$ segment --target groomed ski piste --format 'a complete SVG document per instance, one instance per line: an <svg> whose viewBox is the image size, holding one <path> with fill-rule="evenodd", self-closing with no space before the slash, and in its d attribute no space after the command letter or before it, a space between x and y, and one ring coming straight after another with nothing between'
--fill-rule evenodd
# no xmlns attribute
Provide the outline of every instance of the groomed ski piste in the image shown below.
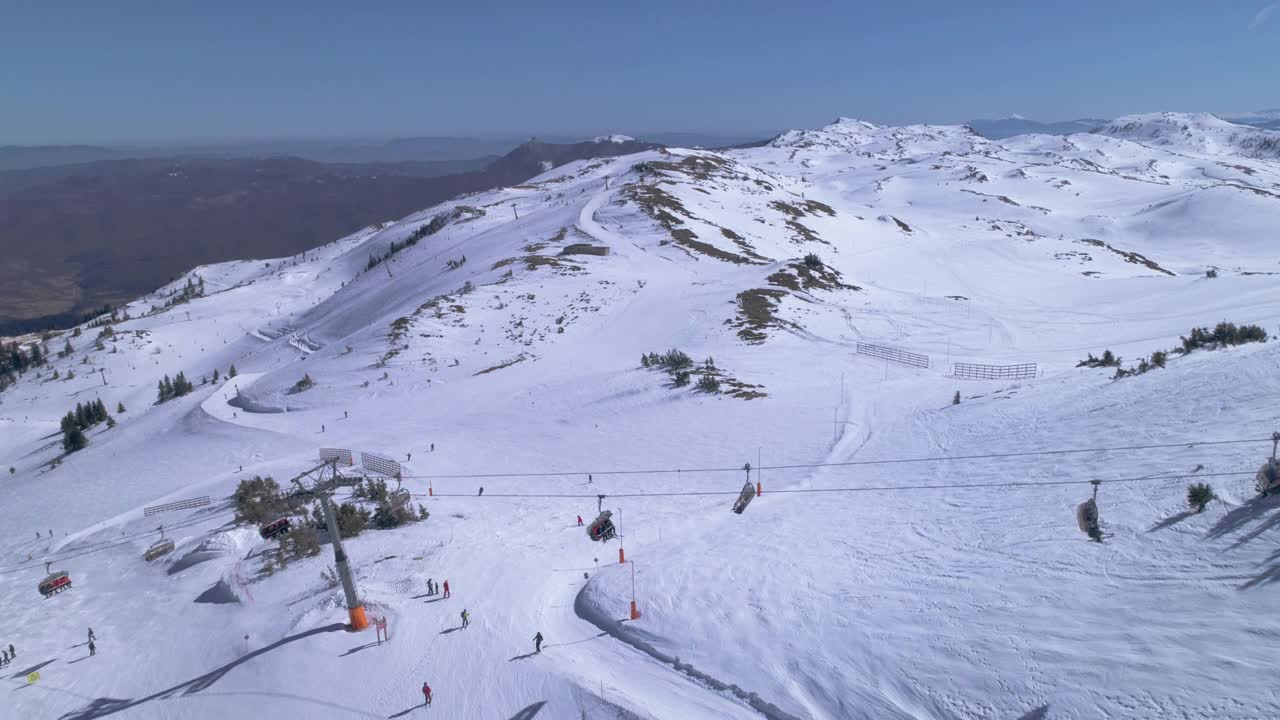
<svg viewBox="0 0 1280 720"><path fill-rule="evenodd" d="M4 718L770 718L1278 718L1275 672L1280 570L1280 498L1257 498L1253 479L1280 427L1280 344L1272 341L1170 355L1166 367L1122 379L1076 363L1110 348L1128 368L1198 327L1229 321L1278 330L1279 136L1199 114L1124 117L1091 134L987 141L960 127L879 127L853 120L783 135L764 147L720 152L671 150L563 165L516 187L460 198L292 257L203 266L134 303L97 351L97 328L47 341L55 357L0 394L1 644L18 652L0 676ZM344 540L368 614L387 618L390 640L347 631L343 591L320 578L334 564L331 548L268 575L262 568L276 544L235 519L230 497L238 481L262 474L282 483L316 465L320 447L376 453L402 462L407 486L430 519ZM77 403L101 398L118 424L89 430L89 447L62 457L58 420ZM675 348L715 365L722 392L704 393L639 360ZM1032 377L988 381L954 377L952 364L1037 365ZM1095 544L1076 527L1075 506L1092 495L1094 479L1105 539ZM593 519L599 506L613 511L620 540L592 543L575 518ZM857 353L859 342L929 356L928 368ZM183 370L193 393L156 405L157 381ZM74 586L47 599L36 592L48 559ZM1187 511L1186 486L1209 481L1219 498L1198 514ZM740 516L731 512L749 462L762 491ZM144 508L207 494L210 506L144 517ZM142 557L163 523L176 551L148 563ZM163 308L188 281L204 281L204 296ZM427 596L427 578L449 582L454 597ZM97 634L95 657L85 649L87 627Z"/></svg>

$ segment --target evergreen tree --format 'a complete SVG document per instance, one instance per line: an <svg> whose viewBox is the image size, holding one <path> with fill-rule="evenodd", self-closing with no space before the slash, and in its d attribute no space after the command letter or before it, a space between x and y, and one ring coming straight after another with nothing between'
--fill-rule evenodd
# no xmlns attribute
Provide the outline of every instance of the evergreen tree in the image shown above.
<svg viewBox="0 0 1280 720"><path fill-rule="evenodd" d="M228 374L228 378L233 378L237 376L237 372L236 368L234 364L229 367Z"/></svg>
<svg viewBox="0 0 1280 720"><path fill-rule="evenodd" d="M957 405L961 403L961 396L959 391L957 390L953 397L952 404Z"/></svg>
<svg viewBox="0 0 1280 720"><path fill-rule="evenodd" d="M1216 499L1216 495L1208 484L1204 483L1195 483L1188 486L1187 495L1187 501L1189 506L1197 513L1202 512L1207 504L1212 500Z"/></svg>
<svg viewBox="0 0 1280 720"><path fill-rule="evenodd" d="M87 446L88 441L81 430L74 426L70 431L64 434L62 445L64 450L67 454L80 450Z"/></svg>
<svg viewBox="0 0 1280 720"><path fill-rule="evenodd" d="M65 342L64 348L61 356L67 356L71 355L73 351L73 347L70 342L69 337Z"/></svg>
<svg viewBox="0 0 1280 720"><path fill-rule="evenodd" d="M213 370L212 377L212 381L216 383L219 379L219 370L220 369L216 368Z"/></svg>
<svg viewBox="0 0 1280 720"><path fill-rule="evenodd" d="M122 413L126 412L126 408L122 402L118 402L117 409L117 413Z"/></svg>

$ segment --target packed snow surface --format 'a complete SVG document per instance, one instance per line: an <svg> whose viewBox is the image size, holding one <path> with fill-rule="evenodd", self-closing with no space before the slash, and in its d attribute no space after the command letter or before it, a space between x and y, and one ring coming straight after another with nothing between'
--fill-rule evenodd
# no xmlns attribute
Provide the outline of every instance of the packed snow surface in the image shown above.
<svg viewBox="0 0 1280 720"><path fill-rule="evenodd" d="M513 187L457 199L294 256L204 266L132 303L98 350L99 326L48 339L52 360L0 394L2 533L1 645L15 645L0 709L4 718L444 717L449 718L1278 718L1275 672L1280 581L1280 498L1257 498L1252 479L1280 425L1280 345L1271 341L1170 356L1165 367L1127 378L1076 363L1110 348L1128 368L1197 328L1226 320L1276 331L1280 170L1274 135L1195 114L1123 117L1090 134L986 140L961 127L882 127L853 119L784 134L762 148L721 152L666 150L565 165ZM282 485L316 464L320 447L370 452L403 462L406 485L430 519L345 540L368 614L387 619L390 641L347 631L343 592L323 579L332 550L267 572L276 544L235 520L230 497L239 480L268 474ZM117 424L90 429L88 448L62 457L58 420L76 404L101 398ZM694 361L689 385L641 363L641 355L679 348ZM1022 380L957 378L953 364L1036 365ZM1094 479L1106 540L1093 544L1075 525ZM622 542L593 543L581 526L609 508ZM192 394L156 404L158 381L181 371L196 384ZM1186 484L1206 480L1219 496L1199 515L1185 509ZM45 600L36 591L48 559L74 586ZM741 515L730 512L751 463L762 492ZM866 354L869 344L929 357L925 368ZM209 506L147 515L144 508L202 495ZM176 550L150 563L142 558L163 525ZM427 594L427 580L451 583L452 598ZM718 378L719 394L694 388L702 377ZM175 303L190 280L204 295ZM422 682L433 687L434 705L422 707Z"/></svg>

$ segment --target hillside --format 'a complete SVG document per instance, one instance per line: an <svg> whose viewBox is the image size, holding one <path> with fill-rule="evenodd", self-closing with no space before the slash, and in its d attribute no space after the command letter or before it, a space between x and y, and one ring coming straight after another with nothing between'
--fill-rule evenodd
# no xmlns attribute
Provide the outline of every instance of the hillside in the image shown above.
<svg viewBox="0 0 1280 720"><path fill-rule="evenodd" d="M269 258L300 253L367 224L391 220L413 210L461 194L517 183L550 167L578 159L623 154L654 146L640 142L555 144L530 141L502 157L418 163L323 164L292 157L235 159L180 157L116 160L0 173L0 284L11 290L0 296L0 334L74 325L88 311L125 302L198 265L251 257Z"/></svg>
<svg viewBox="0 0 1280 720"><path fill-rule="evenodd" d="M1273 341L1171 354L1164 366L1128 378L1077 363L1111 349L1129 370L1198 327L1229 321L1275 330L1280 304L1273 233L1280 216L1280 162L1263 151L1269 136L1213 125L1194 115L1119 119L1092 133L988 140L961 126L885 127L847 118L820 129L787 131L762 147L714 152L659 148L576 161L372 226L298 256L207 264L126 305L97 350L99 326L47 339L52 358L0 393L0 492L13 509L0 540L0 610L20 659L5 671L16 718L413 717L430 681L436 714L452 718L1268 718L1280 709L1266 676L1272 669L1280 501L1255 498L1253 473L1272 451L1280 346ZM320 447L372 452L404 463L404 484L431 517L345 540L366 608L389 621L390 642L344 631L343 593L321 578L332 551L275 567L275 543L235 520L230 497L241 480L268 474L281 484L316 465ZM87 448L62 456L58 421L78 403L101 398L117 424L89 428ZM601 508L612 509L625 550L591 541L577 522ZM1092 544L1076 526L1075 505L1090 497L1096 479L1105 542ZM1036 365L1023 379L957 378L953 364ZM75 588L44 600L35 592L48 560L71 574ZM1201 478L1220 496L1198 515L1185 510L1186 484ZM740 516L731 512L749 462L763 491ZM925 368L858 353L860 343L929 357ZM194 392L156 404L158 382L182 370ZM687 352L689 381L652 366L651 354ZM147 516L143 508L205 494L209 507ZM150 563L141 559L163 522L176 551ZM427 595L427 579L451 582L453 598ZM93 659L84 652L86 624L100 637Z"/></svg>

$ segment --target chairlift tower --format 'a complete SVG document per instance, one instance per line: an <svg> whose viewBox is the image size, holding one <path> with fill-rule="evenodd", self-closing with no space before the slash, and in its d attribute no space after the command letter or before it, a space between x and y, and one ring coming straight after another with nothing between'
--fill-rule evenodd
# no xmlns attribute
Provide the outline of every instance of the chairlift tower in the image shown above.
<svg viewBox="0 0 1280 720"><path fill-rule="evenodd" d="M359 478L344 477L337 470L337 460L329 460L307 471L292 479L292 483L299 488L296 494L305 495L313 494L318 498L334 550L336 570L342 585L349 613L350 629L359 630L367 628L368 622L364 608L356 592L347 556L343 547L335 514L332 507L331 496L338 487L349 487L359 483ZM309 488L300 481L305 477L313 481Z"/></svg>

